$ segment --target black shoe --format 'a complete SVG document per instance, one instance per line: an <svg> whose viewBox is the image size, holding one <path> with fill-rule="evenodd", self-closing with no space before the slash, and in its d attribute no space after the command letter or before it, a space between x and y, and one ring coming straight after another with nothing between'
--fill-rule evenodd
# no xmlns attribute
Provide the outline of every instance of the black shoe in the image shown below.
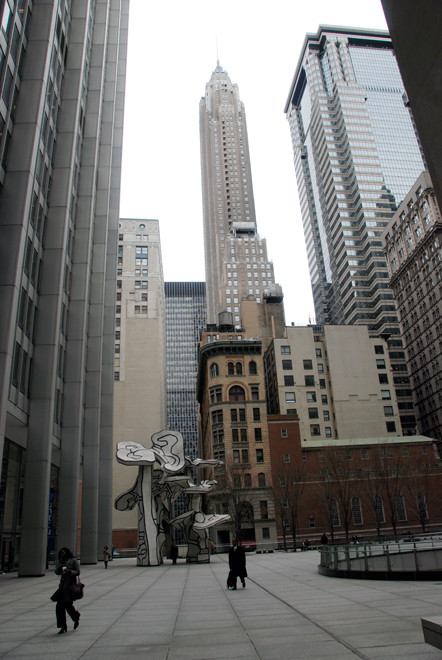
<svg viewBox="0 0 442 660"><path fill-rule="evenodd" d="M67 632L67 628L61 628L58 633L59 635L62 634L63 634Z"/></svg>
<svg viewBox="0 0 442 660"><path fill-rule="evenodd" d="M243 589L244 588L245 588L246 585L244 581L242 584Z"/></svg>
<svg viewBox="0 0 442 660"><path fill-rule="evenodd" d="M75 622L74 623L74 627L73 627L75 631L77 629L79 625L80 613L78 613L78 616Z"/></svg>
<svg viewBox="0 0 442 660"><path fill-rule="evenodd" d="M233 590L237 590L237 587L235 586L231 589Z"/></svg>

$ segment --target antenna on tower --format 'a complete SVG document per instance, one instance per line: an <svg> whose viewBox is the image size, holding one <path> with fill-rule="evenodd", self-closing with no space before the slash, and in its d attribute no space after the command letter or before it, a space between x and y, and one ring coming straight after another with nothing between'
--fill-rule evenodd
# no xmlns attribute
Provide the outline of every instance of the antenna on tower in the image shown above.
<svg viewBox="0 0 442 660"><path fill-rule="evenodd" d="M218 44L218 37L216 34L216 47L217 63L217 69L219 66L219 61Z"/></svg>

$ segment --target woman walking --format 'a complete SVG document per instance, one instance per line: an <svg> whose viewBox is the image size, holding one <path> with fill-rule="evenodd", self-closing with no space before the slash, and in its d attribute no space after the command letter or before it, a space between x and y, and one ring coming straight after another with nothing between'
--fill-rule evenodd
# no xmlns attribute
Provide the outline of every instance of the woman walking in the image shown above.
<svg viewBox="0 0 442 660"><path fill-rule="evenodd" d="M72 586L76 584L77 577L80 573L79 563L68 548L65 547L60 549L58 556L58 560L55 571L56 574L61 576L59 588L54 595L56 598L56 611L57 627L60 629L58 635L67 632L67 628L66 611L74 622L74 631L79 625L80 614L75 608L73 604L72 591Z"/></svg>

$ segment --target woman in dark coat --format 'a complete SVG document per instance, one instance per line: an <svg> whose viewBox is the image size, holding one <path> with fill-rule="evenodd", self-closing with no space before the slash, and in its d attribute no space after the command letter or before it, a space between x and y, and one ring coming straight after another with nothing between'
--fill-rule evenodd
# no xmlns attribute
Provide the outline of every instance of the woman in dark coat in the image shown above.
<svg viewBox="0 0 442 660"><path fill-rule="evenodd" d="M61 548L58 554L58 560L55 571L56 574L61 576L59 588L54 596L56 596L56 611L57 627L60 629L58 635L67 632L67 628L66 611L74 622L74 631L79 625L80 614L75 608L73 604L72 593L72 586L76 584L77 577L80 573L79 563L68 548Z"/></svg>
<svg viewBox="0 0 442 660"><path fill-rule="evenodd" d="M229 551L229 566L232 578L232 587L235 591L237 589L236 584L238 576L242 583L243 588L245 588L245 577L247 577L245 552L241 545L234 539L232 546Z"/></svg>

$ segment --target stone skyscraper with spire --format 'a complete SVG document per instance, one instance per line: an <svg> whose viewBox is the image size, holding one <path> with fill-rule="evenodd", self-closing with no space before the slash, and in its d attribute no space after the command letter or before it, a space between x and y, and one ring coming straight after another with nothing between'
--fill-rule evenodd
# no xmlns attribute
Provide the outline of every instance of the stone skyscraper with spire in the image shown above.
<svg viewBox="0 0 442 660"><path fill-rule="evenodd" d="M237 327L242 326L241 302L247 299L261 303L271 301L282 301L281 287L275 284L273 265L268 259L266 241L259 236L257 230L245 112L244 105L240 99L238 86L232 83L229 76L218 63L206 87L205 95L200 102L200 127L206 283L207 291L208 323L218 324L220 313L227 312L231 314L231 323Z"/></svg>

